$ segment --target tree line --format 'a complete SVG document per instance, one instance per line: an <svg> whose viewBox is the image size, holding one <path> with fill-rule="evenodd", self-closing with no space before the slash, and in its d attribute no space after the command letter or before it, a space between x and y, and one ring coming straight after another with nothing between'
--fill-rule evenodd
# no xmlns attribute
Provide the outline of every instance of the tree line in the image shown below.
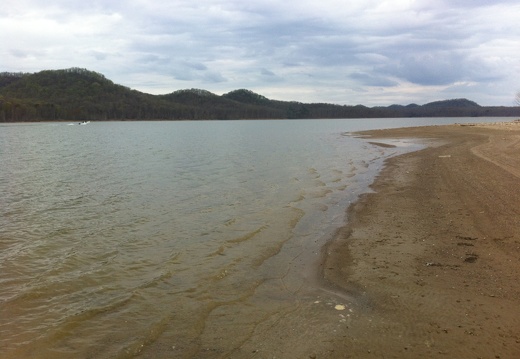
<svg viewBox="0 0 520 359"><path fill-rule="evenodd" d="M81 68L72 68L61 70L47 70L36 73L0 73L0 122L46 121L121 120L216 120L239 119L298 119L321 118L379 118L392 117L481 116L520 116L520 107L483 107L469 100L461 99L436 102L420 106L416 105L379 107L351 106L320 103L306 103L272 100L246 89L235 90L220 96L205 90L196 89L180 90L164 95L153 95L140 92L114 83L101 74Z"/></svg>

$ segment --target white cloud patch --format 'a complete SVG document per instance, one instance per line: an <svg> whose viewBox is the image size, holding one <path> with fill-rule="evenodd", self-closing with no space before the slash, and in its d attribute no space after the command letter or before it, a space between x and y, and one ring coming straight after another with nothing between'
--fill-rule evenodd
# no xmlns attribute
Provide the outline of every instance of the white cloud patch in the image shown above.
<svg viewBox="0 0 520 359"><path fill-rule="evenodd" d="M78 66L100 72L117 83L150 93L166 93L182 88L204 88L217 93L224 93L239 88L247 88L273 98L306 102L331 102L348 104L385 105L393 103L422 103L432 98L465 97L483 104L509 105L520 86L517 80L520 76L520 31L517 23L520 6L516 0L489 1L479 0L352 0L347 6L341 0L302 0L298 4L269 0L220 0L180 1L136 0L103 2L96 0L73 2L62 0L7 0L0 10L0 59L3 71L35 71Z"/></svg>

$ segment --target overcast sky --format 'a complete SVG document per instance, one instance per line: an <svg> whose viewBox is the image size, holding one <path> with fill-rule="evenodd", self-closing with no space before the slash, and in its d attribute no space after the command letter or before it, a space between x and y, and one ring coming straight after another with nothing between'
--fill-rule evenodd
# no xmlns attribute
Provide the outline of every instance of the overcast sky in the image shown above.
<svg viewBox="0 0 520 359"><path fill-rule="evenodd" d="M0 71L25 72L80 67L102 73L110 80L137 90L154 94L165 94L179 89L198 88L221 94L237 89L246 88L272 99L373 106L394 104L425 103L441 99L467 98L483 105L513 105L515 96L520 89L520 2L516 0L190 0L77 0L3 0L0 10Z"/></svg>

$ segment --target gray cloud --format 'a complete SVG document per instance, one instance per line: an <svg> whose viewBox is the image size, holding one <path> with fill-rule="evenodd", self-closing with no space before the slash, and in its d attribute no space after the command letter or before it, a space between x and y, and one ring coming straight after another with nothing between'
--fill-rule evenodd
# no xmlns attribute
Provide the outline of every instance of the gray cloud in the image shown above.
<svg viewBox="0 0 520 359"><path fill-rule="evenodd" d="M349 75L349 77L359 83L367 86L390 87L397 86L398 82L388 77L383 76L379 76L365 73L356 72Z"/></svg>
<svg viewBox="0 0 520 359"><path fill-rule="evenodd" d="M347 7L339 0L301 1L297 7L287 2L223 0L180 1L136 0L103 2L96 0L77 2L50 0L44 4L36 0L7 0L0 12L0 60L4 71L38 71L43 69L79 66L101 72L114 81L145 92L164 93L183 88L205 88L218 94L242 87L260 92L267 97L308 102L335 102L349 104L385 105L398 101L419 103L448 96L467 97L482 104L509 104L518 89L520 32L517 19L520 7L516 0L487 1L483 0L418 0L413 2L382 0L352 0Z"/></svg>
<svg viewBox="0 0 520 359"><path fill-rule="evenodd" d="M262 76L273 77L271 78L277 77L274 72L268 70L264 68L263 67L260 71L260 72Z"/></svg>
<svg viewBox="0 0 520 359"><path fill-rule="evenodd" d="M391 75L419 85L445 85L470 79L470 69L466 68L464 61L461 57L453 54L418 54L416 55L408 55L401 58L400 62L394 66L390 66L379 69L381 73L387 73Z"/></svg>

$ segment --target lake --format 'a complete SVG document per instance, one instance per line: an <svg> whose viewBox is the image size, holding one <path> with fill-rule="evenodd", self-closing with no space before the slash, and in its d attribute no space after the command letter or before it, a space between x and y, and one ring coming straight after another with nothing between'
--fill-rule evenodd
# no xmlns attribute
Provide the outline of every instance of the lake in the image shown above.
<svg viewBox="0 0 520 359"><path fill-rule="evenodd" d="M379 147L348 134L355 130L480 121L490 119L429 119L295 120L259 121L141 122L93 122L84 126L59 123L1 124L0 131L0 350L3 358L188 358L195 357L216 358L239 357L271 357L292 351L296 338L311 338L306 342L324 340L356 313L356 300L325 286L319 279L320 249L346 221L345 210L359 195L366 192L386 158L421 147L411 141L391 141L396 148ZM347 308L341 318L334 308L338 305Z"/></svg>

